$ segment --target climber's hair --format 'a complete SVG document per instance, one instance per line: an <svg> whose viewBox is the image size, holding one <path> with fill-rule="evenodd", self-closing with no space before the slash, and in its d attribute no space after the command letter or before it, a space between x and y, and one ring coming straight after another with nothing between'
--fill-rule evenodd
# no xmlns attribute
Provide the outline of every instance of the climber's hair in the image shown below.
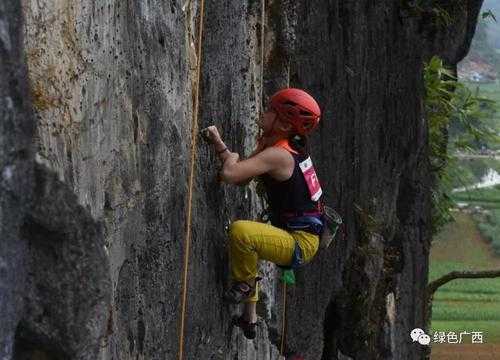
<svg viewBox="0 0 500 360"><path fill-rule="evenodd" d="M291 147L302 155L306 156L309 155L309 144L308 139L306 135L302 135L294 134L289 136L288 140Z"/></svg>

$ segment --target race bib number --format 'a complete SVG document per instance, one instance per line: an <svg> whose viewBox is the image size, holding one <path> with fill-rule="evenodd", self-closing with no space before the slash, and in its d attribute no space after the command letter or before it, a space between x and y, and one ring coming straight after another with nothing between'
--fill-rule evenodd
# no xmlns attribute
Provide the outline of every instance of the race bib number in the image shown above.
<svg viewBox="0 0 500 360"><path fill-rule="evenodd" d="M312 201L318 201L318 200L322 194L322 190L320 185L314 168L310 157L309 157L303 161L298 164L302 172L310 193Z"/></svg>

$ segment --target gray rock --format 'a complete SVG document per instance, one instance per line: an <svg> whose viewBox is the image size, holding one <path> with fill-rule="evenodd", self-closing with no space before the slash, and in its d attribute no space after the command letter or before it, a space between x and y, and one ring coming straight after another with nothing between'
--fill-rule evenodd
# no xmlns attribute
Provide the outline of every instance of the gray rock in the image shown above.
<svg viewBox="0 0 500 360"><path fill-rule="evenodd" d="M110 308L109 262L105 252L101 228L78 203L73 191L58 180L56 175L35 164L35 155L33 149L34 121L23 47L21 2L9 0L0 3L0 237L0 359L95 359L106 334Z"/></svg>
<svg viewBox="0 0 500 360"><path fill-rule="evenodd" d="M31 210L26 216L20 231L23 239L28 243L28 273L24 312L17 330L16 359L32 359L36 353L44 353L48 358L67 359L96 359L99 347L105 344L110 333L111 310L110 299L109 262L105 251L101 225L95 222L85 209L79 205L72 190L58 180L56 175L41 166L35 168L35 197Z"/></svg>
<svg viewBox="0 0 500 360"><path fill-rule="evenodd" d="M430 188L432 182L427 165L427 135L422 106L422 62L434 54L442 55L451 66L467 53L481 1L464 1L450 10L454 23L441 28L432 17L411 7L414 2L322 1L293 2L269 0L262 20L260 2L207 2L205 10L199 128L215 122L232 150L248 154L254 145L256 114L263 100L277 89L289 85L305 88L317 98L324 112L319 131L311 137L312 153L328 202L338 210L346 223L334 246L319 254L312 263L297 273L298 285L287 290L287 319L282 319L282 295L275 268L264 263L262 271L268 275L263 291L258 338L250 343L229 322L238 310L223 304L221 296L229 278L225 227L235 219L254 218L260 206L254 191L222 185L216 181L216 157L204 143L197 142L193 199L184 345L185 359L277 359L282 336L281 325L286 320L285 351L299 353L309 359L345 358L360 359L417 359L425 356L408 341L409 329L424 326L422 295L427 279L430 232ZM77 358L126 359L175 359L178 352L183 263L190 165L193 101L196 77L199 2L48 1L27 1L25 39L33 101L38 118L37 150L66 185L44 171L36 175L51 184L44 203L31 199L34 186L32 158L15 149L30 149L32 120L25 130L18 128L12 114L21 113L25 90L15 97L1 81L2 125L10 132L0 133L2 235L8 240L0 244L2 273L2 314L10 314L1 329L2 350L9 359L14 330L22 316L18 338L23 350L31 340L48 355ZM9 24L18 20L19 3L5 0L0 7L0 50L17 63L24 63L17 52L20 36ZM67 269L42 277L44 272L26 275L26 265L38 270L38 261ZM104 242L109 251L109 275L97 226L83 209L104 223ZM111 279L112 309L105 314L107 279ZM59 198L70 216L60 214L48 198ZM63 245L56 248L39 237L46 231ZM104 330L109 335L95 358L95 350ZM2 62L0 80L9 75L9 63ZM26 314L18 301L23 290L26 297ZM71 283L84 274L94 282ZM56 311L39 317L41 307ZM67 262L54 261L65 253L70 255ZM266 30L263 44L260 35L262 21ZM16 235L22 225L24 238ZM448 2L436 1L448 10ZM90 318L93 326L82 327Z"/></svg>
<svg viewBox="0 0 500 360"><path fill-rule="evenodd" d="M32 138L34 131L34 123L28 93L27 73L23 54L22 21L20 1L9 1L0 2L0 320L0 359L10 359L13 355L15 332L22 313L26 279L27 243L20 238L18 231L29 208L33 192L33 171Z"/></svg>

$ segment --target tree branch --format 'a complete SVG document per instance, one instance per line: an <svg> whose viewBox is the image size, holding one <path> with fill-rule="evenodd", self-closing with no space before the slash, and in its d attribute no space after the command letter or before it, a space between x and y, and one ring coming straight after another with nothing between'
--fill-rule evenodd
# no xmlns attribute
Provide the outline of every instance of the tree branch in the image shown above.
<svg viewBox="0 0 500 360"><path fill-rule="evenodd" d="M432 296L437 289L441 286L451 281L456 279L475 278L493 278L500 277L500 268L495 270L471 271L453 271L435 280L428 284L427 289L428 296Z"/></svg>

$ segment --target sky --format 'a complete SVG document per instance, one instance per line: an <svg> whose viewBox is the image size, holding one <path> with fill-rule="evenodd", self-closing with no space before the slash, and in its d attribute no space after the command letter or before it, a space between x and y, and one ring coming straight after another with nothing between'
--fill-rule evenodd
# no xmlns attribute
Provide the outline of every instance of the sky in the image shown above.
<svg viewBox="0 0 500 360"><path fill-rule="evenodd" d="M487 12L485 11L491 10L495 16L497 21L496 22L490 18L485 19L487 24L487 28L488 40L494 48L500 49L500 0L485 0L482 8L482 12Z"/></svg>

